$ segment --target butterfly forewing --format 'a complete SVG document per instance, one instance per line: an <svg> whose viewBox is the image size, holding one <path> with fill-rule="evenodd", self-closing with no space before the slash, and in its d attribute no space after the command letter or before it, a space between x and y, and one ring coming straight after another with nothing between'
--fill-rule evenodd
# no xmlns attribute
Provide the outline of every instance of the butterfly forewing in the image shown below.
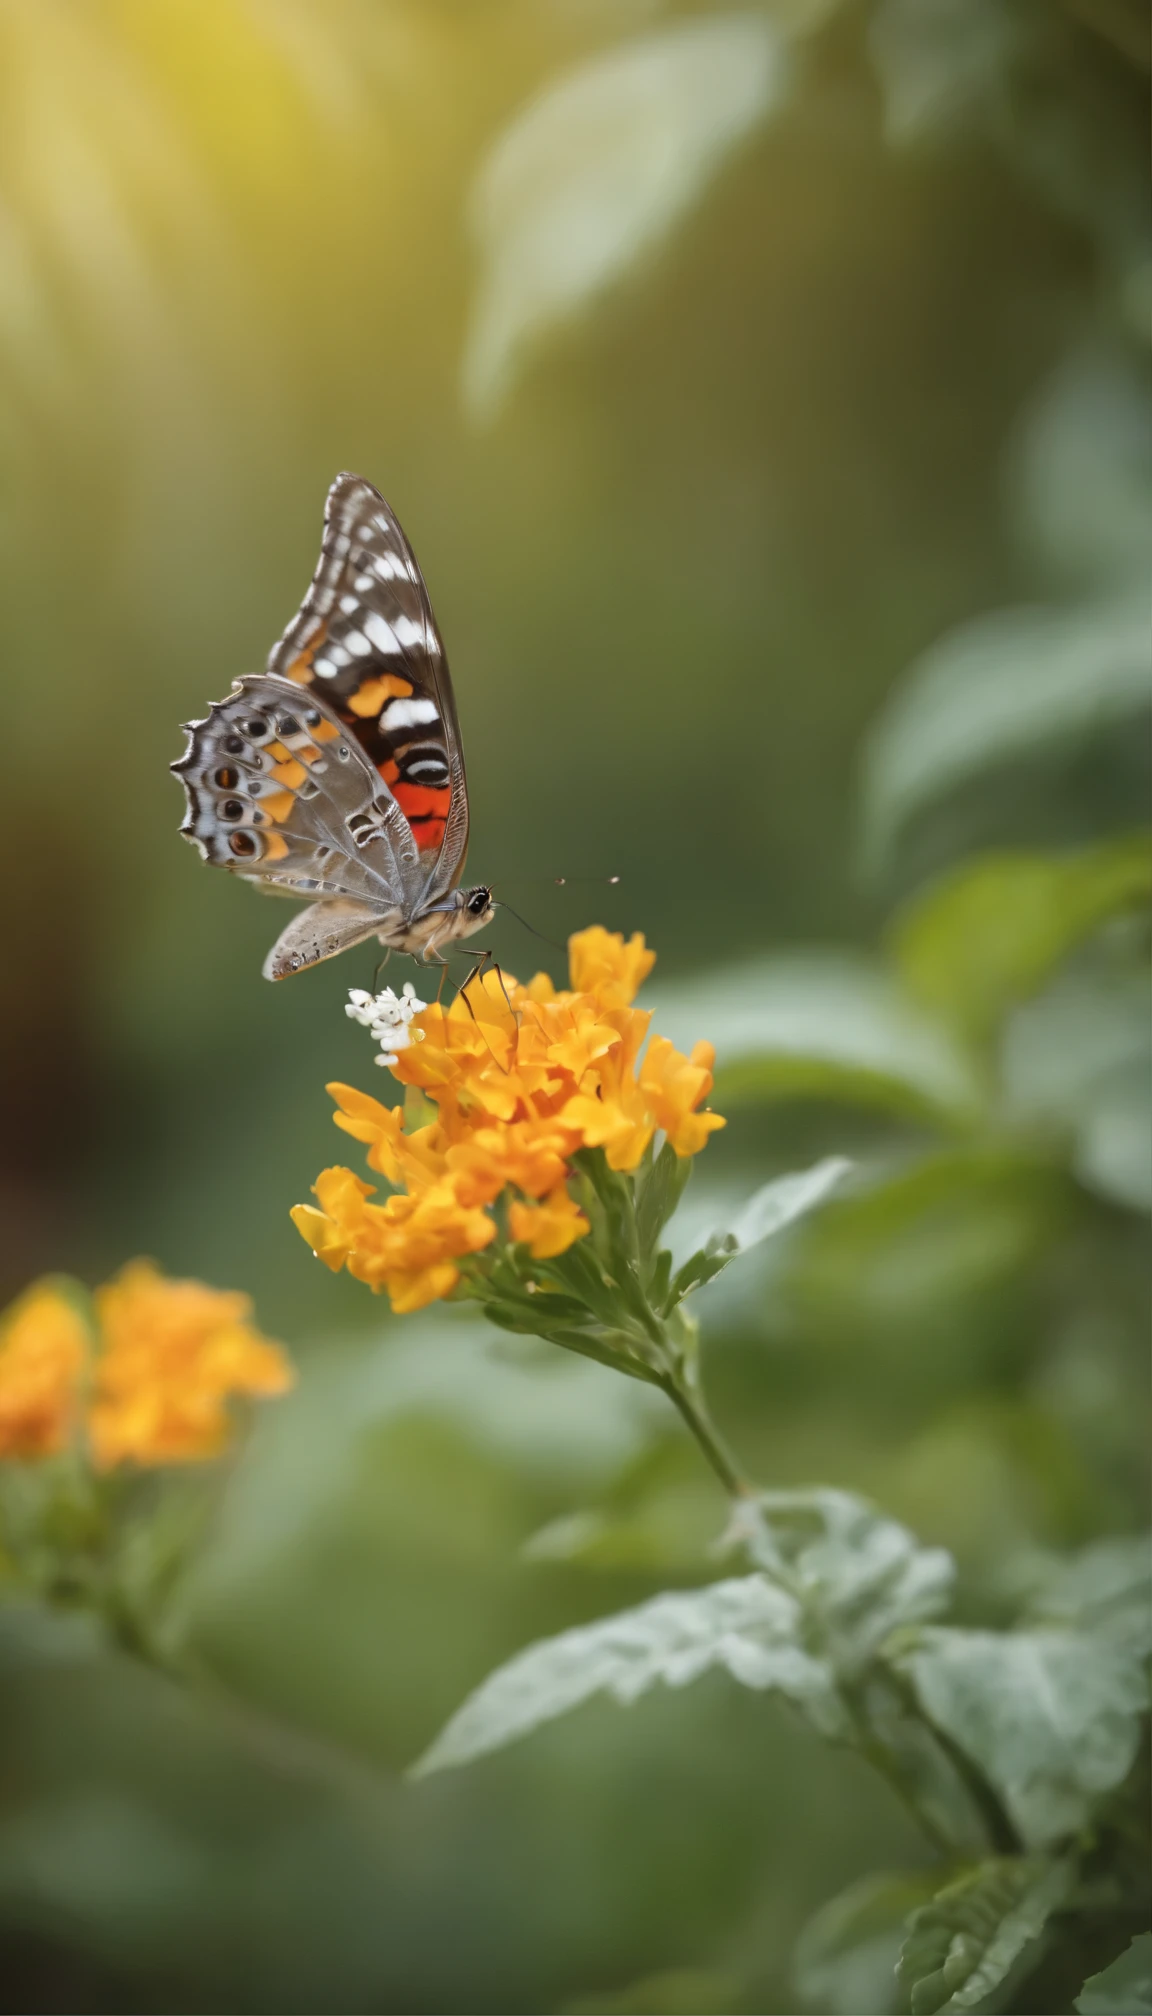
<svg viewBox="0 0 1152 2016"><path fill-rule="evenodd" d="M404 813L417 847L425 900L433 900L456 886L467 846L468 815L465 776L448 666L422 575L397 519L382 496L365 479L346 473L335 480L328 495L321 559L303 606L269 657L267 672L310 691L327 706L354 737Z"/></svg>

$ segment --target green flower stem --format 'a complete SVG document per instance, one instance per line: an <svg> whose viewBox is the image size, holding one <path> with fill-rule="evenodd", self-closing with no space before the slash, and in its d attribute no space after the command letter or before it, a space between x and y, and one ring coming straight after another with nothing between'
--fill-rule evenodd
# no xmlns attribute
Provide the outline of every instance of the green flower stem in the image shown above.
<svg viewBox="0 0 1152 2016"><path fill-rule="evenodd" d="M755 1488L741 1473L734 1458L709 1415L700 1395L692 1393L670 1374L656 1381L677 1409L728 1495L736 1499L756 1497Z"/></svg>

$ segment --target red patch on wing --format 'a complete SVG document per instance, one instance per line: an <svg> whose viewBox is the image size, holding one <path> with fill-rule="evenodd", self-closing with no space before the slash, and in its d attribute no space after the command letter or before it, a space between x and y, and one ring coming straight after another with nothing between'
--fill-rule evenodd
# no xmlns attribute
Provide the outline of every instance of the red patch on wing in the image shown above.
<svg viewBox="0 0 1152 2016"><path fill-rule="evenodd" d="M407 782L398 782L393 788L395 796L408 821L419 851L426 851L441 844L443 837L451 800L451 787L431 788Z"/></svg>

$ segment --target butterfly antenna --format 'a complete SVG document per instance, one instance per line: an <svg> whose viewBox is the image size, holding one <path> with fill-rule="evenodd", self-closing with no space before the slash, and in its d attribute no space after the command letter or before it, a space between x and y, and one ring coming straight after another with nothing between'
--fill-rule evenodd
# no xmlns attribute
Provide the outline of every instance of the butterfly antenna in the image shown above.
<svg viewBox="0 0 1152 2016"><path fill-rule="evenodd" d="M496 907L506 908L530 933L560 952L565 952L566 948L539 931L526 920L512 906L502 899L498 899Z"/></svg>

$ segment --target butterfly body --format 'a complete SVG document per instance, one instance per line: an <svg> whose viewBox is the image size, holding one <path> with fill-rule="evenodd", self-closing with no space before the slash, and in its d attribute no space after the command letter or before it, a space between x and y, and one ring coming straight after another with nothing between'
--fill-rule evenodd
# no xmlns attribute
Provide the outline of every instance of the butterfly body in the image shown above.
<svg viewBox="0 0 1152 2016"><path fill-rule="evenodd" d="M172 767L186 787L187 812L181 831L207 859L269 892L310 901L282 932L265 961L264 976L279 980L374 936L384 946L428 959L492 920L491 891L459 888L469 834L467 790L450 676L424 582L398 521L378 492L360 476L338 476L329 493L320 563L302 607L270 655L266 673L242 678L202 721L189 723L187 751Z"/></svg>

